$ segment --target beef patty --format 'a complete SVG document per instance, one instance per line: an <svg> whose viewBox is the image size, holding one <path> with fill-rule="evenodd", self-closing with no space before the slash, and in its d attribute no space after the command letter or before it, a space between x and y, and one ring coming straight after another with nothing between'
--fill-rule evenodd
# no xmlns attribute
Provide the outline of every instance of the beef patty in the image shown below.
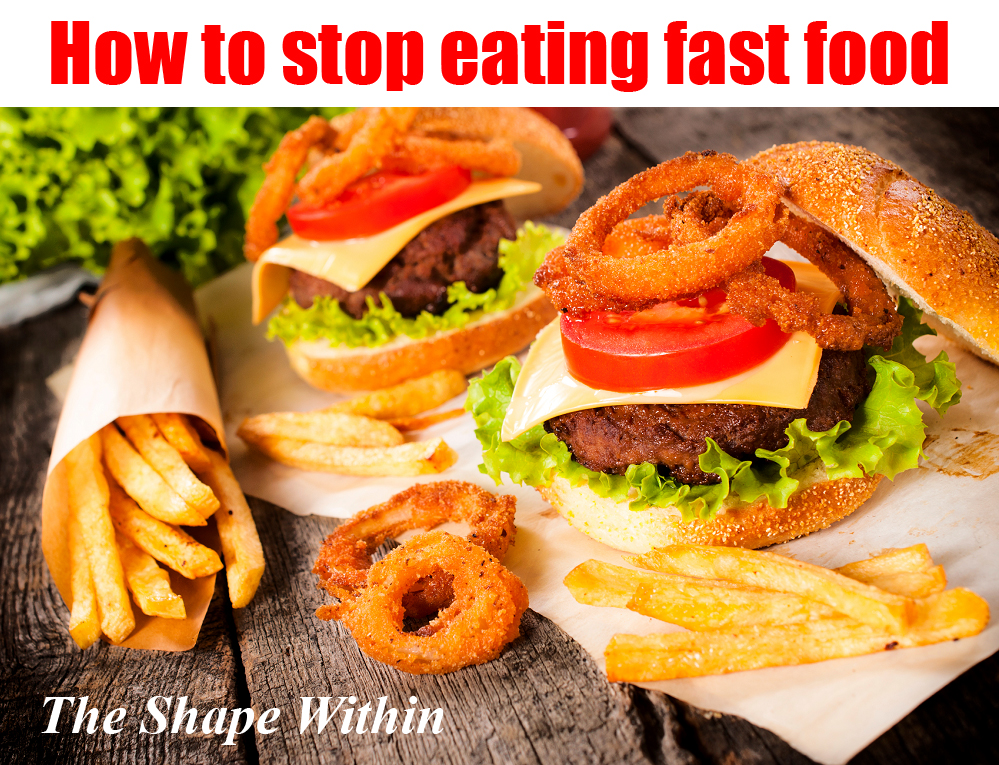
<svg viewBox="0 0 999 765"><path fill-rule="evenodd" d="M447 287L454 282L463 281L471 292L480 293L496 286L503 275L498 263L497 246L501 238L514 239L516 234L514 221L500 200L461 210L433 223L414 238L364 288L352 293L330 282L296 270L292 271L290 279L290 292L297 303L304 308L312 305L316 297L325 296L338 300L341 307L354 318L360 318L367 312L366 299L369 295L379 302L379 293L385 293L402 316L413 317L424 311L439 315L448 308Z"/></svg>
<svg viewBox="0 0 999 765"><path fill-rule="evenodd" d="M789 440L784 431L793 420L804 417L810 430L825 431L841 420L851 421L857 404L869 393L866 362L862 351L840 352L826 350L822 353L817 382L806 409L791 409L765 406L716 404L654 405L621 405L574 412L556 417L545 423L545 429L567 444L577 461L594 471L623 475L629 465L650 462L668 470L678 480L687 484L712 484L721 480L714 474L701 471L697 457L706 450L705 438L710 437L728 454L741 459L752 459L757 448L772 450L785 446Z"/></svg>

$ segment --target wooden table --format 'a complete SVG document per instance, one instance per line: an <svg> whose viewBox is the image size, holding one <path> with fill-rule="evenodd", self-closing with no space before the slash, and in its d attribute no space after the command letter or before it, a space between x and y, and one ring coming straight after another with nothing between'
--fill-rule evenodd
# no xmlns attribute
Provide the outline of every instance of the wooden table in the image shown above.
<svg viewBox="0 0 999 765"><path fill-rule="evenodd" d="M365 658L340 626L319 622L312 613L322 600L310 568L321 541L338 522L329 518L297 517L261 501L252 502L269 564L256 599L247 609L231 611L222 578L195 650L180 654L136 652L100 644L85 652L77 651L66 630L67 611L48 573L40 549L40 496L59 407L45 385L46 377L72 359L86 325L84 308L74 304L0 333L0 498L2 661L0 668L0 762L201 762L676 763L800 763L810 761L774 735L740 719L702 711L658 693L607 683L590 657L554 624L530 611L523 621L522 636L497 661L446 676L408 676ZM721 149L743 158L775 143L812 138L858 143L892 159L974 215L986 227L999 232L999 119L987 112L896 110L807 110L638 109L619 112L615 133L587 164L587 186L580 200L554 221L569 226L586 203L644 167L688 150ZM958 763L999 761L999 654L972 669L931 698L857 756L855 763ZM331 725L323 734L297 732L300 696L357 696L362 702L387 695L389 705L404 708L413 694L421 707L444 707L447 716L441 735L343 735ZM146 700L153 695L186 696L197 708L282 708L277 733L240 736L234 746L223 746L223 736L139 733L138 722ZM129 711L121 734L72 735L64 713L60 734L43 734L48 718L45 696L85 696L104 713L122 705Z"/></svg>

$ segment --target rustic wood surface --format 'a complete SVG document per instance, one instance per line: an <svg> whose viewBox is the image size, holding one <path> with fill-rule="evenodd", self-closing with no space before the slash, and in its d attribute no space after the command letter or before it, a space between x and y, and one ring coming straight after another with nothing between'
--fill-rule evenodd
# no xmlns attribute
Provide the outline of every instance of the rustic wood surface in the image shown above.
<svg viewBox="0 0 999 765"><path fill-rule="evenodd" d="M0 661L0 762L210 762L671 763L810 763L776 736L738 718L704 712L660 694L608 683L584 651L553 623L528 611L520 638L497 661L443 677L403 675L365 658L339 625L319 622L312 614L322 599L310 570L318 545L338 522L324 518L299 518L260 500L252 503L269 564L257 597L246 610L230 610L222 579L195 650L181 654L138 652L101 645L79 653L66 632L67 611L47 571L40 550L41 490L59 408L44 380L73 356L85 326L85 310L74 304L0 333L0 577L2 657ZM693 149L715 148L746 157L775 143L810 137L860 143L890 158L974 214L986 227L999 231L999 125L994 113L908 110L639 110L619 112L616 132L588 165L584 197L555 221L569 226L586 203L648 164ZM999 657L993 656L944 688L855 758L854 763L970 763L999 761L999 746L993 732L999 721ZM386 695L390 706L406 709L410 695L418 697L418 707L444 707L448 718L440 735L342 735L332 724L322 734L297 732L297 699L307 696L357 696L361 703ZM223 737L139 734L140 707L152 695L186 695L196 707L282 708L282 723L273 735L247 734L225 747ZM130 711L122 734L73 734L65 712L59 734L43 733L48 717L45 696L87 696L103 713L122 705Z"/></svg>

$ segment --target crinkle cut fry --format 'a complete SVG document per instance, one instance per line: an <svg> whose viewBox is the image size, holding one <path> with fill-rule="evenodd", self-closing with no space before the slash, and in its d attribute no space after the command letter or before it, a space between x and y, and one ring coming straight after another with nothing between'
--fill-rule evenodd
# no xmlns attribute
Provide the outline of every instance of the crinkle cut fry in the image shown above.
<svg viewBox="0 0 999 765"><path fill-rule="evenodd" d="M773 318L784 332L804 331L813 336L821 348L843 351L859 350L866 344L888 349L900 331L902 320L895 307L895 303L875 272L844 243L815 224L793 215L781 240L818 267L841 291L850 311L850 316L822 314L814 296L787 291L774 279L762 273L762 269L752 267L730 278L727 283L729 308L759 327L768 318Z"/></svg>
<svg viewBox="0 0 999 765"><path fill-rule="evenodd" d="M565 244L552 252L534 282L544 289L557 308L564 311L592 310L600 299L605 309L638 308L713 288L758 260L782 234L789 213L779 200L784 189L778 180L739 164L731 155L713 152L689 153L644 171L614 189L581 215ZM686 191L707 184L725 204L736 209L727 225L704 240L684 243L668 243L660 248L648 248L638 257L606 257L603 245L614 228L649 200Z"/></svg>
<svg viewBox="0 0 999 765"><path fill-rule="evenodd" d="M384 502L360 513L341 525L325 541L312 571L320 576L322 585L331 595L342 600L353 595L366 586L372 553L387 539L396 537L404 531L419 528L428 530L449 520L467 522L471 528L468 540L482 547L499 560L503 559L516 533L514 522L516 500L510 496L493 494L470 483L455 481L443 481L415 485ZM434 613L447 604L452 596L450 577L436 575L420 582L405 600L407 615L416 618Z"/></svg>

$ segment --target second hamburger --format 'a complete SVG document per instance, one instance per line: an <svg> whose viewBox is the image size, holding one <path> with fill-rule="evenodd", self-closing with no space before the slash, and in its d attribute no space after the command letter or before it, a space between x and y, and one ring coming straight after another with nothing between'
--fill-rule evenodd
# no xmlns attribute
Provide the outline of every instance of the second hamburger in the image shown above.
<svg viewBox="0 0 999 765"><path fill-rule="evenodd" d="M533 273L548 250L562 240L556 233L528 223L518 230L516 222L559 211L580 192L583 169L569 142L555 126L531 110L508 108L448 109L370 108L339 116L329 123L316 116L286 137L267 167L268 174L248 217L245 253L255 264L253 278L253 320L260 323L279 304L282 308L270 321L269 334L284 341L293 367L312 385L337 392L385 387L444 367L474 372L525 346L555 313L542 292L531 284ZM294 234L278 243L277 221L286 214Z"/></svg>

